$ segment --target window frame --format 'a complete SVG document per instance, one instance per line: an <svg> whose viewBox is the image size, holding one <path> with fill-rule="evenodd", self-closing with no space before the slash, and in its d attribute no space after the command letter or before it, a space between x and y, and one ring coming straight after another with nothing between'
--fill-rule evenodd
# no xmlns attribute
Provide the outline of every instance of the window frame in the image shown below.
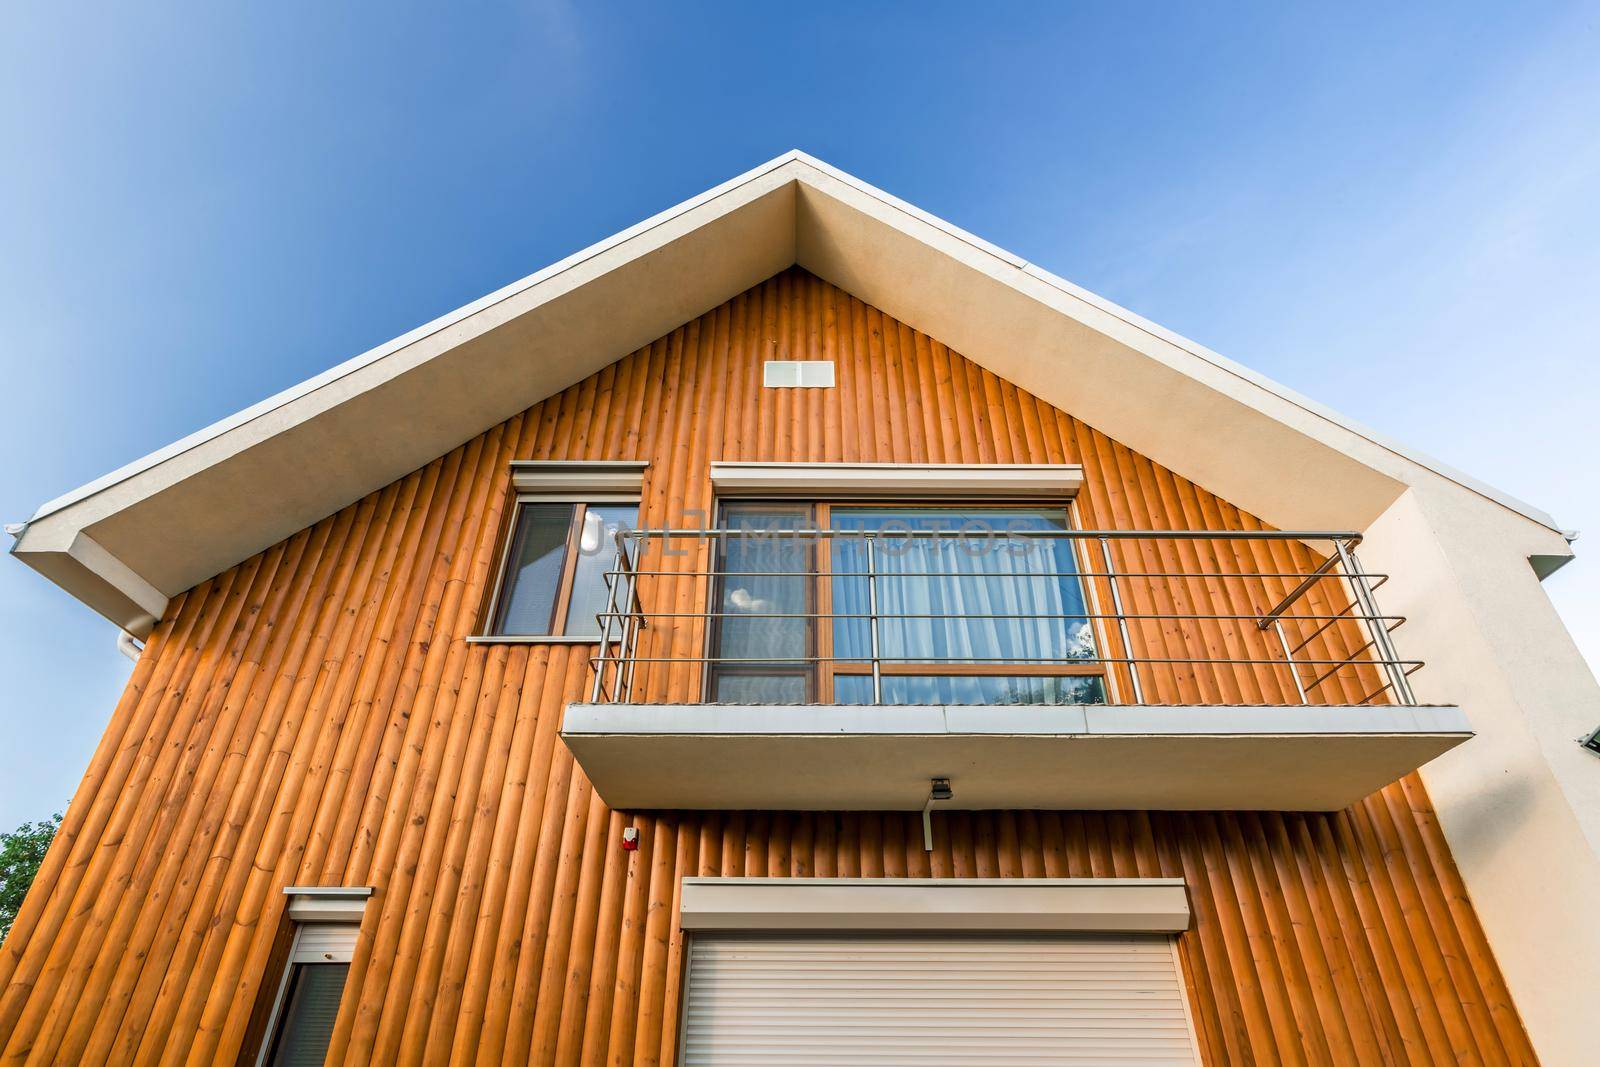
<svg viewBox="0 0 1600 1067"><path fill-rule="evenodd" d="M566 634L568 616L579 555L584 516L590 506L627 505L642 507L641 493L608 491L584 492L579 488L568 491L513 491L507 511L509 518L502 525L494 580L480 612L479 632L467 638L470 643L503 644L602 644L602 637ZM502 604L524 504L570 504L571 511L549 631L545 634L518 634L498 633Z"/></svg>
<svg viewBox="0 0 1600 1067"><path fill-rule="evenodd" d="M805 703L827 703L831 701L831 677L824 696L822 663L815 658L830 655L831 627L818 625L831 609L831 584L821 580L827 569L827 552L819 551L818 538L802 539L806 546L808 570L797 572L796 576L807 578L805 611L814 613L813 625L807 627L805 656L813 658L813 662L788 665L780 663L736 666L727 670L729 675L756 676L788 676L799 672L804 680ZM725 504L740 504L782 506L809 510L812 529L817 529L818 502L806 499L775 499L760 497L732 497L715 501L715 529L722 529L726 519ZM721 618L706 626L706 658L701 684L702 698L709 702L712 698L716 678L723 668L713 660L721 654ZM718 537L709 554L713 574L707 587L707 612L714 611L720 605L728 538Z"/></svg>
<svg viewBox="0 0 1600 1067"><path fill-rule="evenodd" d="M1076 498L1013 496L992 497L968 496L781 496L754 493L719 495L715 502L715 529L723 529L726 522L725 504L782 504L810 506L812 530L831 530L832 508L1046 508L1063 510L1066 530L1080 530ZM809 675L805 684L809 698L820 704L836 704L836 678L872 675L872 663L840 663L832 660L835 622L832 616L832 538L813 538L807 609L816 615L808 636ZM1118 665L1105 662L1110 634L1104 618L1089 618L1099 660L1089 662L1049 664L879 663L880 676L1100 677L1106 705L1122 704ZM1087 614L1101 616L1099 585L1104 577L1088 567L1083 539L1073 538L1070 543ZM708 657L701 685L702 700L712 701L719 667L716 661L719 626L708 626L704 656ZM707 611L715 610L724 576L718 575L707 588ZM712 556L717 562L712 569L721 571L721 546Z"/></svg>
<svg viewBox="0 0 1600 1067"><path fill-rule="evenodd" d="M295 922L289 950L284 960L258 1054L254 1061L255 1067L268 1067L274 1057L281 1039L290 992L300 968L306 966L341 965L347 967L346 978L354 953L353 948L339 953L339 958L328 958L328 954L315 955L303 946L305 930L313 926L335 926L347 928L353 940L359 936L360 920L353 917L347 920Z"/></svg>

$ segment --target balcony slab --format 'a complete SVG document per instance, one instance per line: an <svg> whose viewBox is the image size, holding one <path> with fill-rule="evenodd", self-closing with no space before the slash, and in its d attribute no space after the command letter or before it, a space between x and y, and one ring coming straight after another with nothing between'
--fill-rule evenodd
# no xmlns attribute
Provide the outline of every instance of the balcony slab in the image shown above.
<svg viewBox="0 0 1600 1067"><path fill-rule="evenodd" d="M1457 707L1343 706L906 706L643 704L574 704L567 707L561 736L604 800L616 809L920 810L932 777L950 777L956 795L940 809L1336 810L1348 806L1473 736L1465 716Z"/></svg>

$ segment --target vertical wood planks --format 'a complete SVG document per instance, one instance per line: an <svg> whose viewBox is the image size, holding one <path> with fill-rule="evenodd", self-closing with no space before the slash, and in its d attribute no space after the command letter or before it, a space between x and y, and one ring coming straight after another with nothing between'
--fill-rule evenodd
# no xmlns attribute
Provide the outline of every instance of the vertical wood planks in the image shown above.
<svg viewBox="0 0 1600 1067"><path fill-rule="evenodd" d="M792 268L329 518L176 598L138 663L0 959L0 1064L238 1062L281 924L286 883L374 885L328 1061L334 1064L671 1064L676 1051L684 943L675 912L684 875L1016 877L1183 876L1197 917L1179 950L1200 1042L1209 1063L1532 1063L1533 1055L1418 778L1412 777L1334 814L986 812L936 814L936 850L924 854L917 813L613 813L593 791L557 737L563 706L585 694L592 646L469 646L504 520L511 458L649 459L642 506L647 525L702 524L711 507L710 461L1075 462L1086 468L1077 517L1083 527L1261 529L1261 522L835 288ZM1315 564L1302 545L1117 543L1116 565L1127 572L1296 570ZM1129 576L1122 586L1130 611L1195 614L1259 611L1289 588L1282 579L1162 581ZM1146 667L1145 686L1154 700L1292 703L1295 690L1282 667ZM1201 619L1135 623L1134 646L1144 655L1278 659L1277 643L1247 623ZM690 612L705 599L703 546L678 557L652 553L646 601ZM839 385L833 390L762 390L766 358L835 359ZM682 661L639 668L642 694L667 701L699 697L699 668ZM706 629L686 618L650 630L645 655L700 656ZM1350 703L1378 684L1370 669L1328 682L1314 700ZM1307 646L1308 656L1340 659L1362 643L1342 624ZM1333 586L1316 592L1316 611L1337 612L1348 604ZM621 829L639 827L639 851L620 851Z"/></svg>

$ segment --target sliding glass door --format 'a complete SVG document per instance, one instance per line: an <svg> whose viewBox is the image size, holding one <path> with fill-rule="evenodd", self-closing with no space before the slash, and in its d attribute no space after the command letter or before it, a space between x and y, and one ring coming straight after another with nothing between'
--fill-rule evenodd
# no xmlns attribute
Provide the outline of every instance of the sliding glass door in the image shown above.
<svg viewBox="0 0 1600 1067"><path fill-rule="evenodd" d="M879 702L890 704L1072 704L1105 702L1092 625L1071 539L1042 536L1068 530L1065 508L935 507L832 507L831 597L833 613L834 700L839 703L873 703L873 620L876 615Z"/></svg>
<svg viewBox="0 0 1600 1067"><path fill-rule="evenodd" d="M815 658L815 620L810 617L815 603L815 541L810 538L785 536L785 532L812 529L814 511L809 504L728 502L722 506L723 527L736 535L720 539L715 556L719 573L712 610L720 614L713 619L709 696L714 702L750 704L808 703L817 701Z"/></svg>
<svg viewBox="0 0 1600 1067"><path fill-rule="evenodd" d="M724 703L961 704L1077 704L1106 702L1106 684L1073 541L1048 535L1069 530L1067 510L1061 507L924 507L730 502L722 505L723 528L734 533L719 542L708 698ZM784 531L829 530L827 537L784 536Z"/></svg>

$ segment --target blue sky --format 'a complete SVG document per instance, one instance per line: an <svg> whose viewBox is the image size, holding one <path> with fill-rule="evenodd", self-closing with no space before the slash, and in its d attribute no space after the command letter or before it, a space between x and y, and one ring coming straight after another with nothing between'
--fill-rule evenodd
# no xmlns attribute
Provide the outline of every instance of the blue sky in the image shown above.
<svg viewBox="0 0 1600 1067"><path fill-rule="evenodd" d="M1600 558L1600 428L1600 8L1571 5L806 4L779 15L760 4L461 4L436 12L400 5L9 4L0 47L0 423L0 520L25 519L39 503L796 146L1553 513L1565 526L1594 531L1575 562L1545 584L1593 662L1600 660ZM0 559L0 828L48 814L70 798L128 672L110 626L15 561Z"/></svg>

